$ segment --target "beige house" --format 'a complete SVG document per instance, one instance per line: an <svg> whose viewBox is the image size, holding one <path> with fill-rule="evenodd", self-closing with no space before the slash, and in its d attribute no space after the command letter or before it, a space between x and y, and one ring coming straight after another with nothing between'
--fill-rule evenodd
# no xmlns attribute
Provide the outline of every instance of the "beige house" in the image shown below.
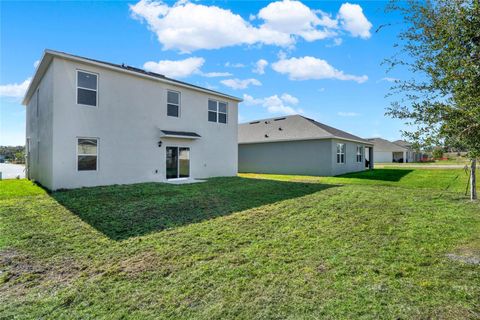
<svg viewBox="0 0 480 320"><path fill-rule="evenodd" d="M26 106L26 129L27 177L52 190L77 187L146 182L161 182L205 178L217 176L233 176L237 174L237 154L238 104L241 99L129 66L109 63L46 49L22 103Z"/></svg>

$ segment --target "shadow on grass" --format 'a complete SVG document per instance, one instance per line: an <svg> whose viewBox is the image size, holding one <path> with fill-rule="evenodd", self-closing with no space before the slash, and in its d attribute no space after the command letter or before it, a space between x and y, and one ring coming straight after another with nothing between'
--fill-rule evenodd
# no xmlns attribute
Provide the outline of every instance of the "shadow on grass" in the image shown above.
<svg viewBox="0 0 480 320"><path fill-rule="evenodd" d="M123 185L77 189L52 193L51 196L62 205L86 222L113 240L122 240L132 237L144 235L157 231L181 226L231 214L232 213L310 194L337 186L307 183L287 182L230 177L231 178L214 178L202 183L175 185L159 183L149 183L130 185Z"/></svg>
<svg viewBox="0 0 480 320"><path fill-rule="evenodd" d="M350 173L337 176L343 178L351 178L364 179L373 180L388 181L397 182L410 173L414 171L410 169L375 169L373 170L369 170L360 172Z"/></svg>

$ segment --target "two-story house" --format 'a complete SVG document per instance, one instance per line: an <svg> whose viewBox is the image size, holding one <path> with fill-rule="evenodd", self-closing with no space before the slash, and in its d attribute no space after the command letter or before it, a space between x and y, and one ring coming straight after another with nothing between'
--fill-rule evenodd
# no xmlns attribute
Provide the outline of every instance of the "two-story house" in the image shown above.
<svg viewBox="0 0 480 320"><path fill-rule="evenodd" d="M181 179L198 179L219 176L233 176L237 174L237 148L238 104L242 99L129 66L109 63L46 49L22 103L26 106L26 135L27 177L52 190L90 186L147 182L163 182Z"/></svg>

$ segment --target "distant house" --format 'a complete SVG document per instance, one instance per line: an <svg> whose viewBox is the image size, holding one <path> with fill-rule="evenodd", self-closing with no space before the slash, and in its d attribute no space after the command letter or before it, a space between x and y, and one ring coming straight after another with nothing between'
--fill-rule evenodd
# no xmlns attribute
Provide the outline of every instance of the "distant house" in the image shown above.
<svg viewBox="0 0 480 320"><path fill-rule="evenodd" d="M222 176L235 176L237 172L237 156L238 104L242 99L129 66L110 63L50 50L46 50L22 102L26 107L26 136L27 176L52 190L77 187L148 182L161 182Z"/></svg>
<svg viewBox="0 0 480 320"><path fill-rule="evenodd" d="M370 153L370 160L373 156L372 143L359 137L299 115L289 116L259 120L239 125L238 136L238 156L239 172L289 174L330 176L359 171L373 168L373 163L366 161L365 154Z"/></svg>
<svg viewBox="0 0 480 320"><path fill-rule="evenodd" d="M5 161L5 156L4 155L0 155L0 163L4 163Z"/></svg>
<svg viewBox="0 0 480 320"><path fill-rule="evenodd" d="M407 162L407 152L409 151L406 147L400 146L400 145L381 138L369 138L368 141L374 145L374 162L377 163Z"/></svg>
<svg viewBox="0 0 480 320"><path fill-rule="evenodd" d="M394 143L406 149L407 149L406 156L406 162L417 162L421 161L424 156L424 154L420 151L413 148L411 144L403 140L397 140L392 143Z"/></svg>

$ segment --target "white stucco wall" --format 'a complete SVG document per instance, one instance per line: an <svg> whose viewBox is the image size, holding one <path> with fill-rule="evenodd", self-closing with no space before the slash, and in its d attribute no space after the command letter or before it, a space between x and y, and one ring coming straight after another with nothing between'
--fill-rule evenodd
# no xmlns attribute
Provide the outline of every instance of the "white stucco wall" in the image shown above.
<svg viewBox="0 0 480 320"><path fill-rule="evenodd" d="M377 163L389 163L393 162L393 153L390 151L375 151L375 148L374 151L374 162Z"/></svg>
<svg viewBox="0 0 480 320"><path fill-rule="evenodd" d="M27 167L29 178L38 182L50 189L53 187L53 172L52 163L53 151L52 147L53 135L53 98L54 90L53 86L54 72L54 65L50 64L41 81L35 91L26 108L26 145L29 150L29 154L27 154Z"/></svg>
<svg viewBox="0 0 480 320"><path fill-rule="evenodd" d="M237 144L238 106L236 101L144 78L87 64L80 63L55 57L52 63L54 72L53 81L54 98L53 109L53 138L51 183L46 187L54 189L116 184L123 184L153 181L166 181L165 152L167 146L190 147L190 177L195 178L204 178L218 176L232 176L237 174ZM98 98L97 107L76 105L76 69L98 73ZM77 141L78 137L98 138L98 171L77 171ZM227 124L208 122L208 98L228 102L228 117ZM167 88L181 92L180 118L167 117ZM197 140L160 138L160 129L166 130L195 132L202 137ZM158 140L162 140L162 146L158 147Z"/></svg>

